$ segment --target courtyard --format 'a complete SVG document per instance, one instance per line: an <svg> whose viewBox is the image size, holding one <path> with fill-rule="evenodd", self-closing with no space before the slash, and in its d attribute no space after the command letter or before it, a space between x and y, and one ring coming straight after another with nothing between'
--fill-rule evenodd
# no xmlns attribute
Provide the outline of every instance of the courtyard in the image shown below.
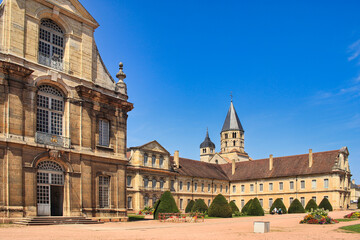
<svg viewBox="0 0 360 240"><path fill-rule="evenodd" d="M321 225L299 224L299 222L306 214L286 214L284 215L268 215L261 217L242 217L226 219L207 219L203 222L195 223L162 223L156 220L148 220L133 222L108 223L92 225L65 225L43 226L33 226L1 225L0 230L0 239L22 240L25 239L84 239L88 240L95 239L208 239L264 239L269 240L274 239L278 240L285 239L322 239L331 237L331 239L360 239L360 234L356 233L348 233L338 227L359 224L360 220L348 222L341 222L337 224ZM253 233L253 221L270 221L270 232L265 234ZM332 218L339 219L352 211L336 211L329 214Z"/></svg>

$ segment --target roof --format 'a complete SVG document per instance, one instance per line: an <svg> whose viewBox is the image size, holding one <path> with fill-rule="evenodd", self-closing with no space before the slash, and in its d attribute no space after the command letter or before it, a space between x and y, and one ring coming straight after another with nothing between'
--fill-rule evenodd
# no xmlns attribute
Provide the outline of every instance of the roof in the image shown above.
<svg viewBox="0 0 360 240"><path fill-rule="evenodd" d="M243 128L237 114L232 101L231 102L230 107L227 114L226 118L223 125L221 133L222 132L232 130L238 130L244 132Z"/></svg>
<svg viewBox="0 0 360 240"><path fill-rule="evenodd" d="M211 141L209 137L208 130L207 130L205 139L204 140L200 145L200 148L207 148L205 147L215 148L215 144Z"/></svg>

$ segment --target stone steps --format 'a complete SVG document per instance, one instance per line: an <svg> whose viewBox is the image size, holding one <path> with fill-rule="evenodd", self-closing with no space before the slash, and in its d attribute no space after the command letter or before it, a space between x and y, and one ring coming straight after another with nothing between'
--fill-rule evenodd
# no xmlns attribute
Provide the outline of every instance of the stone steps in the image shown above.
<svg viewBox="0 0 360 240"><path fill-rule="evenodd" d="M24 218L15 222L14 223L14 224L18 224L31 226L42 225L47 225L68 224L100 224L101 222L87 218L83 217L34 217L30 218Z"/></svg>

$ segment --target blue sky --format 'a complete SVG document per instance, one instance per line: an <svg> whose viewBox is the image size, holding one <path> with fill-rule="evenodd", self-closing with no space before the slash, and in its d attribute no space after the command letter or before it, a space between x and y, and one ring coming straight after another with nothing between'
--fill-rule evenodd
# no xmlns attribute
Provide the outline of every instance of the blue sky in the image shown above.
<svg viewBox="0 0 360 240"><path fill-rule="evenodd" d="M105 0L101 1L85 0L81 2L101 25L95 32L96 43L109 72L116 76L119 61L123 61L130 102L134 103L134 110L129 113L128 124L128 146L141 145L149 141L156 140L172 154L176 150L180 150L180 156L199 160L199 145L204 139L207 126L211 138L219 151L220 133L230 102L230 92L232 92L234 104L245 131L245 149L253 159L265 158L272 154L279 156L307 153L310 147L314 152L338 149L346 145L350 152L349 160L353 176L360 185L360 28L360 1L171 1Z"/></svg>

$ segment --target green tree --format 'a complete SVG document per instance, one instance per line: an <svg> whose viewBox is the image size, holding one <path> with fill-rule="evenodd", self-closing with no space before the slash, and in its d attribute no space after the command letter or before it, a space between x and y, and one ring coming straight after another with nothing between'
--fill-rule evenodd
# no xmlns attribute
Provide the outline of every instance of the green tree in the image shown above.
<svg viewBox="0 0 360 240"><path fill-rule="evenodd" d="M208 210L208 215L211 217L220 217L227 218L232 217L232 210L226 199L222 194L218 194L214 199L210 206Z"/></svg>
<svg viewBox="0 0 360 240"><path fill-rule="evenodd" d="M172 195L170 191L167 191L163 193L159 201L159 203L157 207L154 212L154 219L158 219L158 214L161 213L178 213L179 211L179 210Z"/></svg>
<svg viewBox="0 0 360 240"><path fill-rule="evenodd" d="M318 207L319 209L323 208L325 210L333 211L332 205L331 204L327 198L323 198L323 199L320 203Z"/></svg>
<svg viewBox="0 0 360 240"><path fill-rule="evenodd" d="M205 213L208 209L208 208L203 199L197 199L195 202L195 203L192 208L191 212L198 212Z"/></svg>
<svg viewBox="0 0 360 240"><path fill-rule="evenodd" d="M287 209L283 202L280 198L277 198L273 203L271 207L270 208L270 214L276 206L277 209L281 208L282 212L282 213L286 214L287 213Z"/></svg>
<svg viewBox="0 0 360 240"><path fill-rule="evenodd" d="M239 212L239 210L237 206L236 205L235 201L231 201L229 204L232 209L232 211L233 215L235 212Z"/></svg>
<svg viewBox="0 0 360 240"><path fill-rule="evenodd" d="M247 211L247 215L252 216L264 216L264 211L258 199L256 198L254 198L251 203Z"/></svg>
<svg viewBox="0 0 360 240"><path fill-rule="evenodd" d="M247 211L249 207L250 206L253 199L250 199L244 206L241 211L241 213L245 214L246 215L247 215Z"/></svg>
<svg viewBox="0 0 360 240"><path fill-rule="evenodd" d="M359 196L357 204L357 208L360 209L360 198Z"/></svg>
<svg viewBox="0 0 360 240"><path fill-rule="evenodd" d="M295 199L291 204L288 210L288 213L305 213L305 209L304 208L298 199Z"/></svg>
<svg viewBox="0 0 360 240"><path fill-rule="evenodd" d="M309 212L313 210L316 210L318 207L315 201L316 200L310 199L307 204L305 208L306 211Z"/></svg>
<svg viewBox="0 0 360 240"><path fill-rule="evenodd" d="M189 202L186 207L185 209L185 213L190 213L192 209L193 205L194 207L195 202L196 201L193 200L189 201Z"/></svg>

